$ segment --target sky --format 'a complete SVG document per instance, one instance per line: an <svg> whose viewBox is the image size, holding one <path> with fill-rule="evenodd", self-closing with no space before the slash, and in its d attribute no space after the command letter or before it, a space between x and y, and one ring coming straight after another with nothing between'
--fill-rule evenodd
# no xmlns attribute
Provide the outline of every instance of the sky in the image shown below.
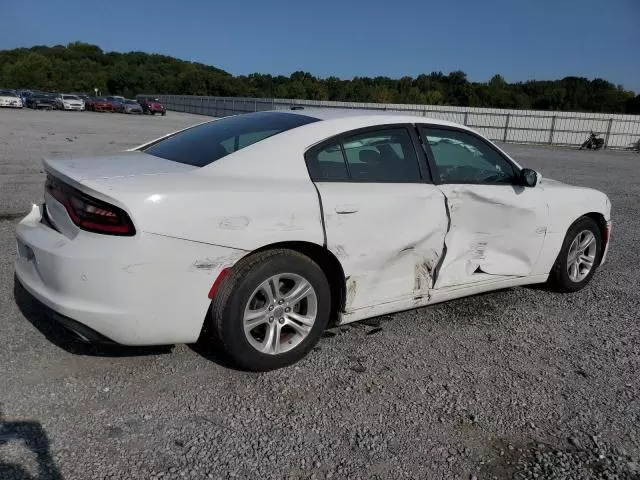
<svg viewBox="0 0 640 480"><path fill-rule="evenodd" d="M299 69L321 77L387 76L397 78L435 71L463 70L471 81L486 81L499 72L507 81L548 80L570 76L599 77L640 93L640 0L323 0L242 0L228 1L206 0L112 0L97 3L85 0L0 0L0 50L37 45L65 44L76 40L98 45L105 51L141 51L159 53L216 66L236 75L255 72L288 75Z"/></svg>

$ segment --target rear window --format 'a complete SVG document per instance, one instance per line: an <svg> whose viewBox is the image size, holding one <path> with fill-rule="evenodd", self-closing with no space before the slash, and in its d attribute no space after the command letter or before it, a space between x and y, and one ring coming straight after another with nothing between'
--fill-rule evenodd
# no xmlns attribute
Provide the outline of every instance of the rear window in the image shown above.
<svg viewBox="0 0 640 480"><path fill-rule="evenodd" d="M191 128L147 147L143 152L165 159L194 166L203 167L229 154L269 137L297 127L318 121L318 119L302 115L276 112L259 112L255 113L228 117Z"/></svg>

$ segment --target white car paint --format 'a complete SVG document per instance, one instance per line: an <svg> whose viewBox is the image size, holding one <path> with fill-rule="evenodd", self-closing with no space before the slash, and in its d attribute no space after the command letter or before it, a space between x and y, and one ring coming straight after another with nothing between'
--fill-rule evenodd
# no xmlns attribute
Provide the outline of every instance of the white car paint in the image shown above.
<svg viewBox="0 0 640 480"><path fill-rule="evenodd" d="M524 276L530 275L537 261L544 242L548 217L548 209L545 199L545 192L540 188L530 188L507 185L464 185L450 184L438 186L446 198L451 221L445 240L447 251L456 253L446 255L440 269L435 288L458 285L475 281L477 270L491 275Z"/></svg>
<svg viewBox="0 0 640 480"><path fill-rule="evenodd" d="M347 276L346 309L350 311L378 304L426 296L432 287L432 273L440 259L448 222L444 206L445 198L436 186L424 184L370 184L328 182L317 184L322 199L328 246L340 261Z"/></svg>
<svg viewBox="0 0 640 480"><path fill-rule="evenodd" d="M253 251L288 242L302 242L328 249L340 263L345 274L346 301L338 323L344 323L495 289L546 281L569 225L582 215L594 211L610 223L610 203L605 194L590 189L568 186L546 179L534 188L460 185L312 182L304 160L305 151L323 140L351 130L377 125L426 123L439 126L466 127L444 121L412 116L307 110L288 113L313 116L321 120L267 138L200 168L165 160L140 151L152 142L126 152L98 157L45 160L45 171L81 191L123 209L133 221L137 235L128 238L81 231L70 219L64 207L47 193L45 206L37 206L17 227L18 251L16 274L21 283L37 298L56 311L82 323L113 340L126 345L164 344L196 341L210 304L208 293L219 274ZM44 208L55 229L42 222Z"/></svg>
<svg viewBox="0 0 640 480"><path fill-rule="evenodd" d="M23 104L21 98L17 95L6 95L0 94L0 107L22 108Z"/></svg>
<svg viewBox="0 0 640 480"><path fill-rule="evenodd" d="M85 110L85 102L81 98L74 95L66 94L61 94L58 99L60 106L65 110L76 110L81 111Z"/></svg>

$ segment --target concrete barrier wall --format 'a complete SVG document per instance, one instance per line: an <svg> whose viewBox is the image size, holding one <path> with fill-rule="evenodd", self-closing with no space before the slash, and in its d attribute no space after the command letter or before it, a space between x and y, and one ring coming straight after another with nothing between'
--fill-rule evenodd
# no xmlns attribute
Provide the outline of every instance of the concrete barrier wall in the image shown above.
<svg viewBox="0 0 640 480"><path fill-rule="evenodd" d="M592 130L603 137L607 148L624 149L640 139L640 116L616 114L538 111L423 105L388 104L282 99L167 95L155 95L170 110L217 117L259 111L284 109L289 110L292 105L321 108L339 108L396 111L406 114L447 120L466 125L478 131L492 140L505 142L576 146L581 144Z"/></svg>

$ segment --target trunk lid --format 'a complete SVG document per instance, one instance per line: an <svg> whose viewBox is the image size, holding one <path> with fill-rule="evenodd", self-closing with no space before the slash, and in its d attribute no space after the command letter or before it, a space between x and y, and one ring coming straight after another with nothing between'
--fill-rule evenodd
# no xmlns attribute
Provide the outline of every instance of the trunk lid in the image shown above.
<svg viewBox="0 0 640 480"><path fill-rule="evenodd" d="M142 175L155 175L175 173L183 173L200 168L153 156L139 151L122 152L91 157L80 157L44 159L45 168L49 173L75 183L81 183L92 180L127 177Z"/></svg>
<svg viewBox="0 0 640 480"><path fill-rule="evenodd" d="M133 218L127 199L115 186L120 182L129 183L134 177L159 178L169 174L184 173L200 169L196 167L167 160L137 151L90 157L64 158L45 159L44 164L47 175L53 177L91 197L117 207L126 212ZM47 219L52 226L69 238L74 238L80 230L71 220L65 207L46 191L45 200ZM140 184L136 180L132 190L138 194L142 194L146 188L153 188L147 181Z"/></svg>

